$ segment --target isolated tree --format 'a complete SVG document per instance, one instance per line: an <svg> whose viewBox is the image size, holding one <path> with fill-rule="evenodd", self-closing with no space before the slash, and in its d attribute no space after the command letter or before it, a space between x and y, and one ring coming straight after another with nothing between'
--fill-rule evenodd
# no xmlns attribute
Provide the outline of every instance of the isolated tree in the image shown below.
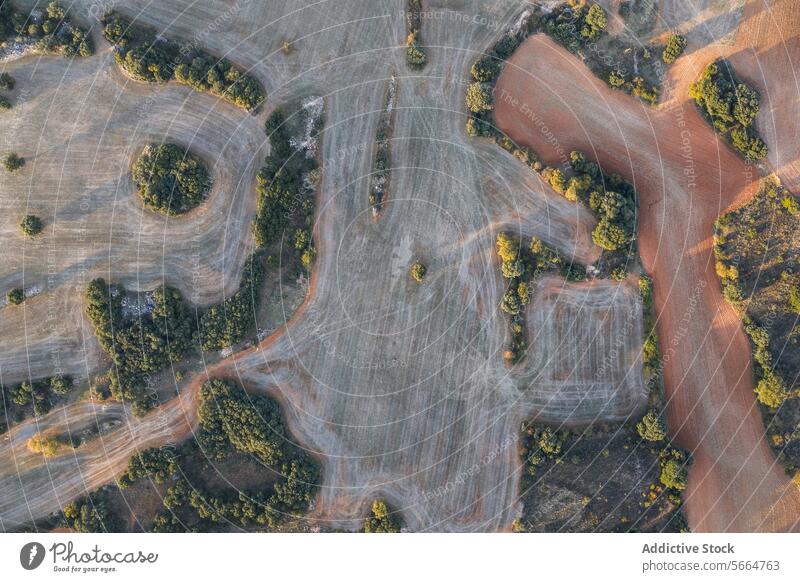
<svg viewBox="0 0 800 582"><path fill-rule="evenodd" d="M6 297L7 302L12 305L17 305L21 304L24 300L24 291L20 288L14 288L7 292Z"/></svg>
<svg viewBox="0 0 800 582"><path fill-rule="evenodd" d="M25 215L20 222L20 229L26 237L33 238L43 231L43 224L40 218L35 215Z"/></svg>
<svg viewBox="0 0 800 582"><path fill-rule="evenodd" d="M664 63L671 64L681 55L687 46L687 42L686 38L679 34L672 34L668 39L667 43L663 52L662 53L662 59Z"/></svg>
<svg viewBox="0 0 800 582"><path fill-rule="evenodd" d="M418 261L411 266L410 273L412 277L416 282L421 283L424 281L427 271L427 269L425 265Z"/></svg>
<svg viewBox="0 0 800 582"><path fill-rule="evenodd" d="M666 424L663 419L663 417L651 409L645 414L641 420L636 426L637 431L642 439L655 442L662 441L666 436Z"/></svg>
<svg viewBox="0 0 800 582"><path fill-rule="evenodd" d="M25 159L17 154L12 152L5 156L4 161L4 165L5 169L9 172L13 172L21 168L25 165Z"/></svg>
<svg viewBox="0 0 800 582"><path fill-rule="evenodd" d="M57 455L64 447L64 443L59 439L53 436L44 436L40 434L37 434L28 439L26 445L29 451L42 454L46 457L52 457Z"/></svg>
<svg viewBox="0 0 800 582"><path fill-rule="evenodd" d="M492 86L486 83L476 82L470 85L467 91L466 100L467 106L471 112L479 114L493 109L493 105Z"/></svg>
<svg viewBox="0 0 800 582"><path fill-rule="evenodd" d="M397 520L390 512L386 504L383 500L376 499L373 502L371 515L364 521L364 529L365 533L396 533L400 531L400 527Z"/></svg>

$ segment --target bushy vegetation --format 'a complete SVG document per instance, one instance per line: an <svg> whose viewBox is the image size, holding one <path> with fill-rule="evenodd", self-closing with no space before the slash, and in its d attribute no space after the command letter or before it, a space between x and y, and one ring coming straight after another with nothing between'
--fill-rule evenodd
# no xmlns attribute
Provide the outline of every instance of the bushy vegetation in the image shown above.
<svg viewBox="0 0 800 582"><path fill-rule="evenodd" d="M425 265L418 261L416 261L412 266L410 270L411 277L418 283L422 283L424 280L427 273L427 269Z"/></svg>
<svg viewBox="0 0 800 582"><path fill-rule="evenodd" d="M115 60L130 75L137 80L160 83L175 80L201 92L209 92L247 110L255 110L265 101L265 92L260 82L255 78L246 74L224 59L219 59L197 49L189 51L182 50L175 42L158 40L152 31L131 24L126 18L115 12L108 12L103 20L105 38L115 46Z"/></svg>
<svg viewBox="0 0 800 582"><path fill-rule="evenodd" d="M513 530L519 532L547 532L562 531L579 532L684 531L688 528L682 513L681 491L685 485L688 455L672 447L666 439L646 440L638 438L633 423L596 423L584 429L565 429L529 422L523 424L522 453L525 469L521 483L522 517L513 523Z"/></svg>
<svg viewBox="0 0 800 582"><path fill-rule="evenodd" d="M146 304L150 306L135 316L123 314L123 301L137 301L136 297L129 299L123 286L108 284L100 277L90 283L84 294L85 310L100 344L103 349L111 358L110 389L112 397L119 401L131 403L135 414L143 414L155 404L147 385L149 375L159 372L172 363L180 361L195 344L195 328L193 315L177 289L162 286L155 289Z"/></svg>
<svg viewBox="0 0 800 582"><path fill-rule="evenodd" d="M14 172L20 169L25 165L25 159L17 154L12 152L6 155L3 161L4 167L8 172Z"/></svg>
<svg viewBox="0 0 800 582"><path fill-rule="evenodd" d="M0 74L0 90L13 90L15 85L15 81L13 77L8 73L4 72Z"/></svg>
<svg viewBox="0 0 800 582"><path fill-rule="evenodd" d="M798 307L800 284L800 232L795 209L798 197L779 185L775 177L763 180L755 197L746 205L718 219L715 226L715 245L716 271L722 283L724 296L741 317L753 351L754 382L756 396L761 406L769 441L790 473L800 469L800 400L797 383L800 376L800 351L797 347L800 336L800 315Z"/></svg>
<svg viewBox="0 0 800 582"><path fill-rule="evenodd" d="M29 238L33 238L42 232L43 228L43 224L40 218L35 215L26 215L21 219L19 227L22 233Z"/></svg>
<svg viewBox="0 0 800 582"><path fill-rule="evenodd" d="M79 56L88 56L94 54L94 47L90 36L87 31L71 22L67 17L66 11L60 2L54 1L49 3L43 13L43 18L37 19L32 18L27 14L20 12L15 8L10 0L4 0L0 5L0 42L4 42L12 37L24 42L32 42L36 52L43 54L62 54L68 58Z"/></svg>
<svg viewBox="0 0 800 582"><path fill-rule="evenodd" d="M424 48L420 43L421 22L422 0L407 0L406 17L407 26L406 47L406 60L409 67L413 70L422 70L425 66L427 62L427 56Z"/></svg>
<svg viewBox="0 0 800 582"><path fill-rule="evenodd" d="M597 40L607 25L607 18L604 10L600 5L593 3L588 3L584 0L572 0L558 7L547 16L544 22L544 28L547 33L571 52L577 52L588 42Z"/></svg>
<svg viewBox="0 0 800 582"><path fill-rule="evenodd" d="M511 330L511 341L503 356L508 363L515 364L521 361L527 349L525 317L525 308L531 302L536 279L545 274L558 274L570 281L580 281L586 278L586 272L583 266L570 261L555 249L547 245L537 237L532 237L528 242L513 233L499 232L496 239L496 250L501 262L501 272L504 278L508 280L508 287L501 300L500 309L510 316Z"/></svg>
<svg viewBox="0 0 800 582"><path fill-rule="evenodd" d="M63 402L64 398L73 390L73 379L69 376L56 375L31 382L26 381L14 386L8 387L3 384L0 396L0 433L5 432L9 422L19 422L32 415L39 417L45 415L56 405Z"/></svg>
<svg viewBox="0 0 800 582"><path fill-rule="evenodd" d="M396 82L394 78L389 83L383 111L379 120L375 140L375 155L373 163L373 171L370 181L369 203L375 216L381 212L389 192L390 181L391 151L391 138L393 130L394 110L394 101L396 97Z"/></svg>
<svg viewBox="0 0 800 582"><path fill-rule="evenodd" d="M389 509L385 501L376 498L373 502L370 516L364 520L364 533L397 533L401 530L399 521L396 517Z"/></svg>
<svg viewBox="0 0 800 582"><path fill-rule="evenodd" d="M717 60L706 67L698 81L690 85L689 93L713 127L728 140L735 149L742 154L748 162L756 162L765 158L768 152L767 146L759 136L753 124L759 111L759 95L755 90L737 79L730 63L724 60Z"/></svg>
<svg viewBox="0 0 800 582"><path fill-rule="evenodd" d="M243 340L248 332L254 328L256 320L256 312L260 303L262 285L265 277L264 260L262 254L257 252L249 257L245 263L239 288L232 296L225 299L219 304L212 306L202 314L199 321L200 339L200 344L203 350L208 351L218 350L229 347Z"/></svg>
<svg viewBox="0 0 800 582"><path fill-rule="evenodd" d="M34 453L41 454L47 458L51 458L66 451L71 448L71 444L68 440L54 436L45 436L38 432L37 434L29 438L26 444L27 449Z"/></svg>
<svg viewBox="0 0 800 582"><path fill-rule="evenodd" d="M126 470L117 480L117 485L122 489L129 487L135 481L143 478L150 479L158 484L163 483L177 472L178 468L176 451L169 447L147 449L137 453L130 457Z"/></svg>
<svg viewBox="0 0 800 582"><path fill-rule="evenodd" d="M82 500L70 502L63 508L63 525L79 533L106 533L120 531L120 522L112 513L103 493L99 492L90 495Z"/></svg>
<svg viewBox="0 0 800 582"><path fill-rule="evenodd" d="M8 304L13 305L19 305L23 303L25 298L23 289L19 288L13 288L7 292L6 296L6 300Z"/></svg>
<svg viewBox="0 0 800 582"><path fill-rule="evenodd" d="M182 214L195 207L204 201L211 187L211 178L202 160L187 150L171 142L162 144L148 144L133 165L132 177L143 203L149 208L170 216Z"/></svg>
<svg viewBox="0 0 800 582"><path fill-rule="evenodd" d="M685 37L679 34L671 34L662 53L662 59L664 63L671 64L683 53L687 45L687 41Z"/></svg>

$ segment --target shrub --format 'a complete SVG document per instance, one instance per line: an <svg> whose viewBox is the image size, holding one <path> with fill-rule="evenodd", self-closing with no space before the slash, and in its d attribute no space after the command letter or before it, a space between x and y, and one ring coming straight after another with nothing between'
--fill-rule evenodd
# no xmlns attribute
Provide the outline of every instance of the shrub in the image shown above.
<svg viewBox="0 0 800 582"><path fill-rule="evenodd" d="M650 410L643 417L636 427L638 433L642 439L655 442L662 441L666 436L666 424L661 416L656 411Z"/></svg>
<svg viewBox="0 0 800 582"><path fill-rule="evenodd" d="M38 453L48 458L56 456L63 451L66 447L64 442L56 437L50 436L44 436L40 434L36 434L28 439L26 445L29 451L33 453Z"/></svg>
<svg viewBox="0 0 800 582"><path fill-rule="evenodd" d="M5 97L4 96L0 96L0 111L5 111L10 110L12 106L10 101Z"/></svg>
<svg viewBox="0 0 800 582"><path fill-rule="evenodd" d="M14 78L9 74L5 72L0 73L0 90L9 90L9 91L14 89L15 83Z"/></svg>
<svg viewBox="0 0 800 582"><path fill-rule="evenodd" d="M4 165L5 169L9 172L14 172L21 168L25 165L25 159L17 154L12 152L7 155L4 159Z"/></svg>
<svg viewBox="0 0 800 582"><path fill-rule="evenodd" d="M389 510L385 502L381 500L373 500L371 516L364 521L364 529L365 533L396 533L400 531L400 526L396 519Z"/></svg>
<svg viewBox="0 0 800 582"><path fill-rule="evenodd" d="M20 305L25 299L23 290L20 288L14 288L7 292L6 297L7 302L12 305Z"/></svg>
<svg viewBox="0 0 800 582"><path fill-rule="evenodd" d="M424 281L427 272L427 268L421 262L417 261L411 266L410 273L412 277L416 282L421 283Z"/></svg>
<svg viewBox="0 0 800 582"><path fill-rule="evenodd" d="M25 215L20 222L20 229L25 236L32 238L41 233L43 229L43 224L40 218L35 215Z"/></svg>
<svg viewBox="0 0 800 582"><path fill-rule="evenodd" d="M662 54L662 59L664 63L671 64L683 53L687 45L687 41L685 37L679 34L672 34L668 39L666 46Z"/></svg>
<svg viewBox="0 0 800 582"><path fill-rule="evenodd" d="M159 145L153 144L147 145L134 164L132 172L132 177L144 204L149 208L170 216L178 215L186 212L204 201L211 187L211 180L204 164L199 158L188 151L174 144L168 143Z"/></svg>
<svg viewBox="0 0 800 582"><path fill-rule="evenodd" d="M479 114L493 109L493 105L492 86L486 83L475 82L469 86L466 97L466 104L469 110L473 113Z"/></svg>

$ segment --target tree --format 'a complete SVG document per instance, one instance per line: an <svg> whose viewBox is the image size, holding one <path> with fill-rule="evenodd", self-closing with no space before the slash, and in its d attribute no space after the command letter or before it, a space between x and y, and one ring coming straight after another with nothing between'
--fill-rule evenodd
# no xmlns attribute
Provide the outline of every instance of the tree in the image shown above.
<svg viewBox="0 0 800 582"><path fill-rule="evenodd" d="M493 109L493 104L492 87L487 83L475 82L470 85L467 91L466 100L466 104L468 108L472 113L479 114Z"/></svg>
<svg viewBox="0 0 800 582"><path fill-rule="evenodd" d="M638 433L642 439L655 442L662 441L666 436L666 424L660 414L653 410L649 410L643 417L636 427Z"/></svg>
<svg viewBox="0 0 800 582"><path fill-rule="evenodd" d="M771 370L765 370L763 377L760 379L755 389L759 402L772 409L778 408L784 401L787 397L788 393L781 378Z"/></svg>
<svg viewBox="0 0 800 582"><path fill-rule="evenodd" d="M13 288L7 292L6 297L7 302L12 305L19 305L23 302L25 298L23 290L20 288Z"/></svg>
<svg viewBox="0 0 800 582"><path fill-rule="evenodd" d="M25 159L17 154L12 152L7 155L4 159L4 165L5 169L9 172L14 172L21 168L25 165Z"/></svg>
<svg viewBox="0 0 800 582"><path fill-rule="evenodd" d="M0 96L0 111L5 111L10 110L12 106L10 101L4 96Z"/></svg>
<svg viewBox="0 0 800 582"><path fill-rule="evenodd" d="M39 433L28 439L26 445L29 451L33 453L39 453L48 458L58 455L65 447L65 443L58 438L53 436L44 436Z"/></svg>
<svg viewBox="0 0 800 582"><path fill-rule="evenodd" d="M20 222L20 229L25 236L32 238L41 233L43 229L43 224L40 218L35 215L25 215Z"/></svg>
<svg viewBox="0 0 800 582"><path fill-rule="evenodd" d="M662 59L664 63L671 64L683 53L687 45L687 41L685 37L679 34L671 34L668 40L664 50L662 53Z"/></svg>
<svg viewBox="0 0 800 582"><path fill-rule="evenodd" d="M474 62L471 68L471 74L476 81L483 83L491 83L497 76L499 74L500 68L498 59L492 55L484 55Z"/></svg>
<svg viewBox="0 0 800 582"><path fill-rule="evenodd" d="M627 243L628 238L623 228L611 222L608 218L604 217L599 222L597 226L592 233L593 242L598 246L606 250L613 251L618 249Z"/></svg>
<svg viewBox="0 0 800 582"><path fill-rule="evenodd" d="M364 529L365 533L398 533L400 529L399 523L389 510L387 504L382 500L377 499L373 501L371 515L364 521Z"/></svg>
<svg viewBox="0 0 800 582"><path fill-rule="evenodd" d="M8 73L4 72L0 74L0 90L13 90L15 85L15 81L13 77Z"/></svg>
<svg viewBox="0 0 800 582"><path fill-rule="evenodd" d="M584 25L580 32L582 36L590 40L595 40L605 28L607 24L607 18L604 9L598 4L592 4L589 8L584 18Z"/></svg>
<svg viewBox="0 0 800 582"><path fill-rule="evenodd" d="M417 283L421 283L424 281L427 271L427 269L425 265L418 261L416 261L412 266L410 272L411 276Z"/></svg>
<svg viewBox="0 0 800 582"><path fill-rule="evenodd" d="M69 376L58 375L50 378L50 386L54 393L60 395L64 395L69 394L73 387L73 379Z"/></svg>
<svg viewBox="0 0 800 582"><path fill-rule="evenodd" d="M660 480L666 487L680 491L684 490L687 485L687 479L688 473L684 463L674 458L669 458L662 463L660 476Z"/></svg>

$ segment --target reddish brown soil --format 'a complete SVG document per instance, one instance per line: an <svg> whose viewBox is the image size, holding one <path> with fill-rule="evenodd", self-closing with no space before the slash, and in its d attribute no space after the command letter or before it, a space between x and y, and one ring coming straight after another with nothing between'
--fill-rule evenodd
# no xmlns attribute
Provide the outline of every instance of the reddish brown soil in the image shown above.
<svg viewBox="0 0 800 582"><path fill-rule="evenodd" d="M669 104L655 111L619 91L612 91L572 55L542 34L531 38L516 52L497 83L495 116L499 127L519 142L531 146L548 164L557 165L575 148L598 160L606 172L617 172L634 183L640 198L639 245L645 269L653 274L659 338L663 354L668 416L673 438L696 456L685 498L688 518L693 531L782 531L800 528L800 494L782 471L764 438L764 430L753 393L749 345L737 315L724 300L714 269L712 227L716 217L730 207L744 202L756 191L758 175L718 138L687 99L675 95Z"/></svg>

